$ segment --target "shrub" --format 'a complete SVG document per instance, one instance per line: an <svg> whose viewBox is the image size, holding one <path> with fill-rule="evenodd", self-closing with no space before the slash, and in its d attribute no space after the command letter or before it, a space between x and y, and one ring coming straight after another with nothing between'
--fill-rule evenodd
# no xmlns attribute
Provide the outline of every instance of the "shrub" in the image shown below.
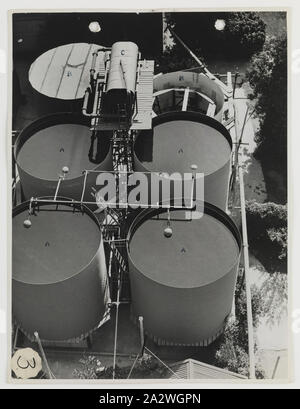
<svg viewBox="0 0 300 409"><path fill-rule="evenodd" d="M216 351L215 358L215 364L223 368L242 375L249 376L248 340L247 310L246 303L246 293L245 289L244 276L241 270L237 280L235 299L235 304L236 316L234 321L228 321L224 331L219 341L219 345ZM253 327L256 328L259 322L260 317L263 311L263 301L259 290L254 284L251 288L252 308ZM264 373L258 365L256 367L256 378L264 378Z"/></svg>
<svg viewBox="0 0 300 409"><path fill-rule="evenodd" d="M266 203L258 203L254 201L248 201L246 205L248 232L248 237L250 249L253 254L262 264L269 273L274 273L276 272L287 273L287 209L286 205L281 205L270 202Z"/></svg>
<svg viewBox="0 0 300 409"><path fill-rule="evenodd" d="M75 369L73 373L74 377L82 379L113 379L113 366L104 367L96 356L91 355L89 356L85 356L79 360L81 367ZM144 353L143 357L142 357L137 360L130 377L132 379L163 378L167 370L160 362L151 355ZM131 369L131 366L126 366L122 367L116 366L115 371L115 379L127 379Z"/></svg>

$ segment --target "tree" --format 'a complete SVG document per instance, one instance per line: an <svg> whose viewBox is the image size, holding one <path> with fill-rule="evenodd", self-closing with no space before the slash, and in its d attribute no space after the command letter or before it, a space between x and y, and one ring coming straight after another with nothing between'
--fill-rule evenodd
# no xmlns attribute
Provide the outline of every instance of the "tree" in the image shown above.
<svg viewBox="0 0 300 409"><path fill-rule="evenodd" d="M269 274L278 272L283 273L287 273L287 206L273 203L272 202L264 203L258 203L253 200L246 203L247 220L248 228L248 239L251 252L262 264Z"/></svg>
<svg viewBox="0 0 300 409"><path fill-rule="evenodd" d="M218 57L235 58L248 57L254 53L260 51L265 41L265 24L257 12L205 12L181 13L170 13L167 17L167 22L174 27L176 33L194 52L198 52L205 57ZM221 31L215 29L215 23L217 19L223 19L225 22L225 29ZM187 52L181 47L177 52L183 55ZM175 43L177 44L176 38L174 38Z"/></svg>
<svg viewBox="0 0 300 409"><path fill-rule="evenodd" d="M259 120L260 128L256 135L256 141L258 145L256 150L255 155L261 162L266 175L273 171L279 172L283 180L283 189L277 192L275 186L271 186L274 191L274 195L279 202L286 202L287 176L287 43L286 34L278 39L273 37L266 41L262 51L253 57L251 63L251 67L246 76L252 88L252 93L250 96L254 101L254 108Z"/></svg>
<svg viewBox="0 0 300 409"><path fill-rule="evenodd" d="M240 271L237 281L235 296L235 304L236 316L234 321L229 320L219 341L219 345L216 351L215 358L215 363L216 365L231 371L245 376L249 376L248 340L247 312L246 301L246 295L244 277L243 271ZM260 292L256 285L251 286L252 304L253 327L256 328L263 310L263 301L261 297ZM264 374L260 367L257 364L256 369L256 378L263 378Z"/></svg>
<svg viewBox="0 0 300 409"><path fill-rule="evenodd" d="M240 55L241 53L245 56L251 56L252 54L261 50L264 44L266 35L265 33L266 25L259 15L259 13L253 12L233 12L235 13L230 13L225 25L226 35L226 40L230 45L230 49L236 49Z"/></svg>
<svg viewBox="0 0 300 409"><path fill-rule="evenodd" d="M277 272L267 276L260 289L261 297L263 301L262 308L262 316L266 317L267 323L270 324L279 323L283 315L287 314L288 288L287 275L282 273Z"/></svg>

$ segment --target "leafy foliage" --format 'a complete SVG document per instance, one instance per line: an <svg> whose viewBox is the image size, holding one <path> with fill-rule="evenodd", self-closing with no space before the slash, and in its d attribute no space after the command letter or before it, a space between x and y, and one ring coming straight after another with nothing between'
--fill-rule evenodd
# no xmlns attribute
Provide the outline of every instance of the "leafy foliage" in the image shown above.
<svg viewBox="0 0 300 409"><path fill-rule="evenodd" d="M283 177L283 181L286 193L287 177L287 76L287 40L285 35L279 38L274 37L267 39L262 51L258 54L254 55L251 62L251 68L247 73L247 78L252 88L253 92L250 96L254 101L254 108L260 123L260 129L256 135L256 141L258 145L255 155L261 161L266 174L269 170L277 170Z"/></svg>
<svg viewBox="0 0 300 409"><path fill-rule="evenodd" d="M219 12L177 13L170 13L167 20L169 24L173 26L176 33L194 52L196 51L205 57L214 56L223 56L235 58L247 57L262 49L265 39L265 24L257 12ZM218 19L223 19L226 25L223 31L216 30L214 22ZM176 51L184 55L186 53L182 47ZM175 44L178 41L174 38Z"/></svg>
<svg viewBox="0 0 300 409"><path fill-rule="evenodd" d="M103 366L97 357L91 355L89 356L85 356L80 360L81 368L74 370L74 377L82 379L113 379L113 366L105 367ZM131 373L130 379L141 379L162 378L166 372L167 369L157 360L151 355L145 353L142 357L138 359ZM115 379L127 379L131 369L131 366L126 366L122 367L116 366L115 371Z"/></svg>
<svg viewBox="0 0 300 409"><path fill-rule="evenodd" d="M287 313L288 289L287 275L278 272L268 275L267 279L264 281L260 290L262 301L263 299L262 312L262 316L266 317L268 324L272 324L279 323L283 315Z"/></svg>
<svg viewBox="0 0 300 409"><path fill-rule="evenodd" d="M248 238L251 251L263 265L269 273L259 289L253 285L251 289L253 324L255 329L258 325L261 317L266 317L269 324L279 320L286 310L287 300L287 279L286 270L287 248L287 206L273 203L258 203L250 200L246 204L248 231ZM217 364L227 369L248 376L248 339L246 295L243 277L240 271L237 282L235 297L236 317L235 321L228 322L215 357ZM263 371L257 366L256 371L256 378L264 377Z"/></svg>
<svg viewBox="0 0 300 409"><path fill-rule="evenodd" d="M246 303L246 294L243 274L241 270L237 282L235 298L235 302L236 316L234 321L228 321L224 332L221 337L219 347L216 352L215 357L216 365L231 371L245 376L249 375L248 342L247 312ZM256 328L263 310L263 305L261 295L259 290L254 284L251 289L252 303L253 326ZM256 378L263 378L265 373L258 367L256 367Z"/></svg>
<svg viewBox="0 0 300 409"><path fill-rule="evenodd" d="M265 39L265 33L266 25L259 15L259 13L253 12L235 12L230 14L226 24L226 39L230 44L231 48L243 53L243 55L249 56L256 52L260 51L264 45Z"/></svg>
<svg viewBox="0 0 300 409"><path fill-rule="evenodd" d="M248 376L248 354L244 347L240 346L236 341L236 336L238 335L239 331L238 323L236 321L227 325L223 335L221 344L215 355L217 365L230 371L241 374L241 375Z"/></svg>
<svg viewBox="0 0 300 409"><path fill-rule="evenodd" d="M73 373L73 374L75 378L84 379L96 379L98 378L100 373L105 369L102 365L100 360L95 356L91 355L87 356L84 355L79 361L81 368L79 369L76 368Z"/></svg>
<svg viewBox="0 0 300 409"><path fill-rule="evenodd" d="M254 256L259 260L269 273L274 273L276 272L287 273L287 209L286 205L275 204L271 202L265 203L258 203L254 201L250 201L246 203L248 231L248 237L250 249Z"/></svg>

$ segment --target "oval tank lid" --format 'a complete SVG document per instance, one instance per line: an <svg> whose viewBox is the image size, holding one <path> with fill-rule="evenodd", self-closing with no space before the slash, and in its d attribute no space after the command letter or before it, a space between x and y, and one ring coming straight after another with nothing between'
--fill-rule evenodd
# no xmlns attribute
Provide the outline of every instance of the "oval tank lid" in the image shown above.
<svg viewBox="0 0 300 409"><path fill-rule="evenodd" d="M90 70L93 56L91 55L102 46L96 44L78 43L73 43L60 46L49 50L38 57L31 65L29 72L29 80L33 88L40 93L46 96L66 100L72 100L82 98L89 84L90 78ZM98 61L104 58L104 52L99 52Z"/></svg>
<svg viewBox="0 0 300 409"><path fill-rule="evenodd" d="M173 233L171 238L164 237L164 230L167 225L167 218L165 213L151 219L147 218L134 229L128 245L130 260L139 271L146 277L163 285L178 288L193 288L207 285L223 277L236 265L239 255L239 244L236 237L232 232L222 221L206 213L201 219L190 221L190 213L183 210L171 211L171 226Z"/></svg>
<svg viewBox="0 0 300 409"><path fill-rule="evenodd" d="M25 228L23 224L28 214L28 207L13 217L12 227L13 241L12 274L14 279L21 282L31 284L49 284L59 282L67 279L77 274L89 264L95 256L100 244L101 236L98 224L87 213L83 213L78 210L74 213L71 207L59 204L59 211L56 210L56 205L51 205L41 206L40 210L36 214L31 216L31 228Z"/></svg>

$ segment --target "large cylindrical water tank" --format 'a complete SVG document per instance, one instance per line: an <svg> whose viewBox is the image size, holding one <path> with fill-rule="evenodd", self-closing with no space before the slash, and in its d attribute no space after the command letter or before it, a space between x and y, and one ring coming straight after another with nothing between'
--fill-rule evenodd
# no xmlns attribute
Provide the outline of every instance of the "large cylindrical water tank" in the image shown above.
<svg viewBox="0 0 300 409"><path fill-rule="evenodd" d="M15 158L17 165L23 193L25 199L30 199L31 197L48 196L55 194L59 176L63 175L62 168L67 167L69 171L61 183L58 194L77 200L81 199L84 181L83 170L91 170L108 171L112 169L112 161L109 131L101 132L98 141L98 146L94 147L98 154L98 163L91 162L89 156L91 145L91 134L88 119L82 116L69 113L59 113L42 117L25 128L19 135L15 144ZM85 201L94 201L91 192L96 183L96 173L90 173L87 178L84 199Z"/></svg>
<svg viewBox="0 0 300 409"><path fill-rule="evenodd" d="M194 112L171 112L154 117L152 124L152 130L141 131L137 136L134 146L134 170L141 172L165 172L170 175L176 172L183 174L192 172L191 166L197 165L197 173L204 173L204 200L226 211L231 160L232 141L229 133L224 126L213 118ZM197 198L203 200L203 196Z"/></svg>
<svg viewBox="0 0 300 409"><path fill-rule="evenodd" d="M154 110L157 114L177 110L182 110L184 97L183 92L185 89L189 89L190 93L186 102L186 110L195 111L206 114L209 110L209 105L214 104L214 111L212 115L216 119L221 122L222 118L224 101L224 95L220 87L212 80L202 73L191 72L187 71L177 71L157 76L154 80L154 93L157 93L154 102ZM159 92L164 90L168 90L168 92Z"/></svg>
<svg viewBox="0 0 300 409"><path fill-rule="evenodd" d="M165 209L145 209L138 215L129 229L128 238L128 251L133 317L143 316L145 332L158 343L168 345L207 345L217 338L223 330L225 319L231 311L239 259L241 242L239 233L234 223L224 212L212 205L205 203L203 217L196 219L191 219L191 212L186 210L170 210L170 227L172 231L171 237L166 237L164 233L168 222L168 217Z"/></svg>
<svg viewBox="0 0 300 409"><path fill-rule="evenodd" d="M90 210L84 206L80 207L70 203L61 204L50 202L39 202L30 218L31 228L24 221L28 218L29 202L25 202L15 208L13 212L12 233L13 237L12 262L12 306L14 319L25 334L31 338L36 330L41 339L51 341L69 340L87 336L104 318L109 300L109 292L103 243L100 229L96 218Z"/></svg>

